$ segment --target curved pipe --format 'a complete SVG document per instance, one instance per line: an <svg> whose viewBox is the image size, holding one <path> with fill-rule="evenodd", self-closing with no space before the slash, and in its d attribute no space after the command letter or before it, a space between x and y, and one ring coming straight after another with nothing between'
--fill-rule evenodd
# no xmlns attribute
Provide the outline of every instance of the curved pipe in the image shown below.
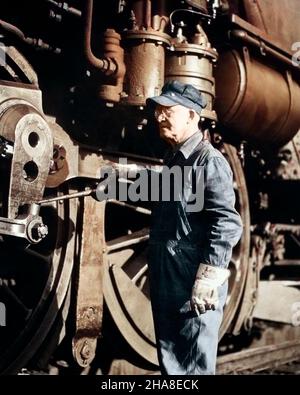
<svg viewBox="0 0 300 395"><path fill-rule="evenodd" d="M100 59L95 56L92 51L91 46L91 34L92 28L93 6L93 0L86 0L85 17L84 45L84 50L86 58L89 64L94 67L109 75L116 73L117 69L118 69L117 65L115 61L109 58L104 58Z"/></svg>
<svg viewBox="0 0 300 395"><path fill-rule="evenodd" d="M27 42L26 38L24 34L20 29L13 25L9 23L2 20L0 20L0 27L8 32L13 34L23 41L26 42Z"/></svg>
<svg viewBox="0 0 300 395"><path fill-rule="evenodd" d="M57 54L61 53L61 48L54 48L49 45L42 40L38 38L34 38L26 37L24 33L17 27L16 26L2 20L0 20L0 27L5 30L9 33L12 34L25 43L32 46L43 50L52 51Z"/></svg>

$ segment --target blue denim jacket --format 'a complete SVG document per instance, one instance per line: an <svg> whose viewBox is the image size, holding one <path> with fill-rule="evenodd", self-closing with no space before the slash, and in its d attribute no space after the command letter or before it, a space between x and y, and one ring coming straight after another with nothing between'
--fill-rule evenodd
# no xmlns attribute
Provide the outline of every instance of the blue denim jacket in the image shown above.
<svg viewBox="0 0 300 395"><path fill-rule="evenodd" d="M181 202L160 202L154 210L150 235L150 242L162 239L169 242L190 244L191 247L195 246L198 251L198 264L205 263L221 267L227 267L231 258L232 249L240 239L242 232L242 225L240 217L234 207L235 201L231 169L225 157L206 140L202 140L202 133L197 132L174 151L168 151L164 163L170 167L175 166L191 166L195 173L201 166L204 191L203 209L198 212L186 212L187 202L192 186L185 182Z"/></svg>

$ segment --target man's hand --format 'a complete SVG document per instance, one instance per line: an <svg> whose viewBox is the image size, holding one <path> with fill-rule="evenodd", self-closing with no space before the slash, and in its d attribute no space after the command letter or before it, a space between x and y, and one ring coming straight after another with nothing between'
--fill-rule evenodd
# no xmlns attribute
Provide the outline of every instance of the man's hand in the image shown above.
<svg viewBox="0 0 300 395"><path fill-rule="evenodd" d="M193 288L192 290L191 301L190 300L192 310L196 312L198 316L204 313L208 310L215 310L218 306L219 300L218 291L218 287L224 283L228 278L230 274L229 270L201 263L198 270Z"/></svg>

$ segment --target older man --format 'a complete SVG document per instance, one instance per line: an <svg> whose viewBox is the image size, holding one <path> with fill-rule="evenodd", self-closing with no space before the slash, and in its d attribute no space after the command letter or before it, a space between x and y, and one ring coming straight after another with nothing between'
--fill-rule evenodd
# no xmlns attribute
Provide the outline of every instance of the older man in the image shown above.
<svg viewBox="0 0 300 395"><path fill-rule="evenodd" d="M177 374L191 375L204 374L214 374L215 370L219 328L221 323L227 292L228 265L231 258L232 249L241 237L242 227L240 217L234 207L235 198L230 167L223 155L204 139L199 124L201 111L206 105L204 98L198 90L191 85L172 80L163 87L161 95L148 99L148 104L155 105L155 116L159 125L160 137L172 146L166 156L165 165L169 168L177 166L184 172L185 168L191 168L193 182L184 181L179 199L158 202L152 213L148 261L149 265L151 298L159 360L162 373L170 375ZM200 211L189 210L189 198L195 188L194 183L199 184L204 197Z"/></svg>

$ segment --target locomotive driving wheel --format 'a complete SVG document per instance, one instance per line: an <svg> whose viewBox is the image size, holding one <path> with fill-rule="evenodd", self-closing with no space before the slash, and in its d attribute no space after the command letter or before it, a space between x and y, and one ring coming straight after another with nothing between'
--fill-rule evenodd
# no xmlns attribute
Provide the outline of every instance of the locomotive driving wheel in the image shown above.
<svg viewBox="0 0 300 395"><path fill-rule="evenodd" d="M47 336L56 326L57 344L60 340L59 333L64 324L61 315L68 291L73 266L74 244L76 229L77 206L75 201L66 201L61 204L53 203L42 206L39 213L49 231L47 237L38 244L29 244L26 240L7 236L0 236L0 298L3 316L0 327L0 373L5 374L14 373L25 366L40 349L46 350ZM5 60L0 69L0 86L2 79L4 88L0 93L0 99L5 100L5 86L23 90L25 101L31 92L38 92L37 76L31 66L15 47L8 46L1 49L5 51ZM9 182L10 166L10 158L0 158L0 166L2 182L0 192L0 216L5 216L6 199ZM55 190L45 190L44 197L68 193L70 189L66 186Z"/></svg>
<svg viewBox="0 0 300 395"><path fill-rule="evenodd" d="M243 228L243 233L241 239L238 244L234 247L231 260L228 267L231 273L229 280L229 285L228 296L226 300L223 321L220 330L220 338L227 332L234 330L238 331L241 328L234 328L237 320L243 321L243 318L237 316L242 300L249 267L250 241L250 214L247 187L243 169L235 148L228 144L224 144L220 147L218 147L229 163L233 173L233 185L236 197L236 202L235 206L241 217Z"/></svg>
<svg viewBox="0 0 300 395"><path fill-rule="evenodd" d="M53 205L46 205L42 207L40 213L49 229L49 233L46 239L36 245L25 245L19 240L2 239L0 246L0 276L1 280L0 287L0 294L6 308L6 325L0 328L0 372L5 374L14 372L20 368L24 367L36 353L42 345L47 348L45 341L47 336L61 312L67 293L73 265L74 245L74 239L77 209L76 202L70 201L63 204Z"/></svg>

